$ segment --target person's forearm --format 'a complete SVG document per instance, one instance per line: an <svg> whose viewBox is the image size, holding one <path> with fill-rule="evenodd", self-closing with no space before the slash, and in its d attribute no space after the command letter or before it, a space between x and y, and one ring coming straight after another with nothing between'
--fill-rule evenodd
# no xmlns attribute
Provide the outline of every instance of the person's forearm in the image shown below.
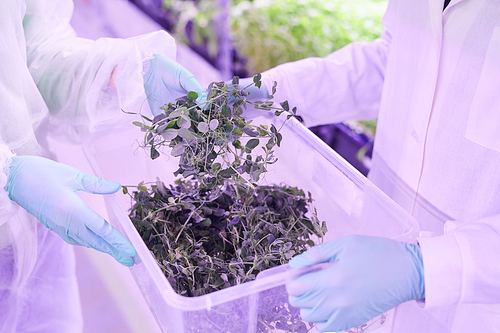
<svg viewBox="0 0 500 333"><path fill-rule="evenodd" d="M370 43L353 43L324 58L310 58L279 66L263 73L263 81L269 89L274 81L278 83L275 98L277 102L288 100L290 105L298 107L298 113L304 120L307 126L338 122L351 119L371 119L376 117L381 99L387 54L389 46L388 35L385 39L379 39Z"/></svg>
<svg viewBox="0 0 500 333"><path fill-rule="evenodd" d="M298 108L298 113L304 120L306 126L312 126L349 120L365 120L377 117L381 97L391 41L391 33L397 24L397 1L389 1L387 10L383 18L383 24L385 31L380 38L370 43L353 43L339 50L324 58L311 58L292 63L282 65L263 73L263 81L270 90L273 85L273 81L277 81L278 85L275 97L275 101L289 100L289 106Z"/></svg>
<svg viewBox="0 0 500 333"><path fill-rule="evenodd" d="M97 125L108 122L113 122L124 114L120 110L126 110L140 113L147 98L143 86L143 62L156 53L175 58L176 49L174 39L164 31L159 31L145 35L126 39L114 38L102 38L95 41L77 37L69 23L72 7L72 0L41 1L29 1L24 28L29 69L31 76L50 111L51 125L59 131L66 134L75 141L81 141Z"/></svg>

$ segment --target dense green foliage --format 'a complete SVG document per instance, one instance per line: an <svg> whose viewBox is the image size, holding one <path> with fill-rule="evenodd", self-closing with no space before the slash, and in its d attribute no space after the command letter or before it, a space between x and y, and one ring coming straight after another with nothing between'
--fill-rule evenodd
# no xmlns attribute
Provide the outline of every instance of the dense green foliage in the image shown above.
<svg viewBox="0 0 500 333"><path fill-rule="evenodd" d="M144 148L148 150L152 159L157 159L167 146L171 156L179 158L179 168L173 175L183 177L173 185L167 186L160 180L148 188L142 181L131 196L134 202L130 217L148 247L153 253L176 291L183 295L197 296L255 279L257 272L284 264L295 255L314 245L311 235L321 238L326 231L326 223L318 221L315 210L310 211L306 218L312 198L296 188L280 185L261 185L257 183L261 175L267 172L267 166L277 161L273 154L283 138L280 132L282 126L255 125L252 120L244 117L244 111L249 106L269 111L277 118L286 112L285 122L296 112L285 100L279 107L273 106L273 94L264 101L252 101L247 98L249 94L246 89L254 85L260 88L262 83L259 73L248 86L240 86L238 76L230 83L219 82L210 84L205 101L197 102L198 94L190 91L186 97L161 107L162 112L153 119L140 115L142 120L133 122L144 134ZM272 89L274 95L276 89L276 82ZM124 193L128 193L128 188L124 187Z"/></svg>
<svg viewBox="0 0 500 333"><path fill-rule="evenodd" d="M227 182L225 187L216 198L209 199L200 195L195 181L183 180L167 187L160 180L147 191L133 193L134 205L131 210L130 217L148 247L154 254L159 264L172 286L179 294L189 296L198 296L256 279L257 274L263 270L285 264L294 256L303 252L315 243L309 237L313 234L321 238L326 231L326 224L317 220L316 214L312 214L312 219L307 218L308 207L312 199L296 188L284 186L262 186L252 187L244 183Z"/></svg>
<svg viewBox="0 0 500 333"><path fill-rule="evenodd" d="M251 119L246 119L243 115L248 105L260 110L273 111L276 117L287 111L287 121L295 114L296 108L290 109L287 101L282 102L279 107L273 106L273 95L269 96L265 101L251 101L247 98L249 94L246 89L252 86L261 87L261 74L257 74L248 86L239 86L239 77L234 77L232 83L216 82L211 83L208 89L206 102L197 103L198 93L188 92L187 97L160 107L163 112L151 119L141 114L142 121L132 122L144 132L144 147L148 149L152 159L159 157L163 147L170 147L172 156L180 158L179 169L173 174L186 177L194 176L199 183L198 188L201 193L223 186L226 180L242 181L252 185L259 180L261 174L267 171L266 166L276 162L273 149L280 146L282 136L274 125L255 125ZM273 94L276 92L276 81L272 88Z"/></svg>
<svg viewBox="0 0 500 333"><path fill-rule="evenodd" d="M148 248L152 252L174 290L185 296L199 296L256 279L258 273L287 263L292 257L305 251L314 244L312 238L321 240L327 230L326 223L318 220L316 210L311 208L312 195L289 185L258 185L259 177L267 171L267 166L278 161L273 154L283 139L280 130L282 126L255 124L243 115L248 106L269 111L273 115L287 122L297 111L285 101L274 107L272 102L277 84L272 85L272 94L264 101L250 101L246 89L252 86L261 87L261 75L257 74L250 85L240 86L237 76L231 83L217 82L210 84L206 101L197 102L198 95L194 92L160 108L163 112L152 119L140 114L141 120L133 122L144 134L143 146L153 160L168 152L179 159L179 168L173 176L183 176L173 184L166 185L159 179L148 187L142 181L131 194L132 206L129 216ZM260 316L259 332L273 331L277 328L285 328L287 332L307 332L309 326L301 321L298 311L289 307L286 297L272 297L265 302L275 310ZM237 319L231 325L241 326ZM123 186L123 193L129 193L128 188ZM211 326L209 318L204 327ZM201 313L198 321L205 317Z"/></svg>
<svg viewBox="0 0 500 333"><path fill-rule="evenodd" d="M251 74L263 71L285 62L293 61L309 57L323 57L353 41L370 41L380 36L383 29L381 20L386 7L386 0L286 0L274 1L266 0L240 1L234 0L230 12L233 42L237 49L250 60L247 67ZM186 22L190 19L194 20L197 26L195 33L199 42L207 42L212 55L217 54L217 43L215 35L213 18L217 16L214 6L215 0L184 1L178 0L164 0L164 7L178 13L179 19L174 33L178 39L185 40L184 31Z"/></svg>
<svg viewBox="0 0 500 333"><path fill-rule="evenodd" d="M353 41L370 41L380 36L382 30L381 19L386 6L384 2L376 2L364 0L296 0L262 1L257 0L253 2L243 2L233 7L231 12L234 43L239 51L249 58L248 69L252 72L260 72L286 62L294 61L308 57L323 57Z"/></svg>

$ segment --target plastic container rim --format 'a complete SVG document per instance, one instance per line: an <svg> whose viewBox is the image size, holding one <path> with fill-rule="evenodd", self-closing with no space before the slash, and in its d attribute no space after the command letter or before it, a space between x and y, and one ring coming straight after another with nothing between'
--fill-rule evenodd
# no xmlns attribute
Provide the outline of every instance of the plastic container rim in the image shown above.
<svg viewBox="0 0 500 333"><path fill-rule="evenodd" d="M104 197L114 211L120 221L128 221L124 224L120 223L127 236L134 245L140 247L137 252L147 253L147 255L135 258L138 264L142 262L146 267L158 289L163 291L161 296L169 305L183 311L193 311L208 310L215 306L226 303L283 285L295 276L303 274L311 268L305 268L301 270L286 271L231 287L204 295L193 297L183 296L176 293L168 282L156 260L145 244L131 221L120 205L117 194L113 194ZM284 124L290 130L306 142L330 163L349 178L358 187L366 191L384 206L388 205L396 211L403 209L390 199L379 189L367 179L357 170L295 118ZM95 146L94 142L99 140L97 133L94 134L83 143L83 151L97 176L103 177L104 173L93 156L95 152ZM399 241L410 239L415 232L416 222L410 215L410 218L400 220L408 230L398 237ZM381 200L386 196L389 200ZM107 132L111 131L108 126ZM114 129L122 127L118 126Z"/></svg>

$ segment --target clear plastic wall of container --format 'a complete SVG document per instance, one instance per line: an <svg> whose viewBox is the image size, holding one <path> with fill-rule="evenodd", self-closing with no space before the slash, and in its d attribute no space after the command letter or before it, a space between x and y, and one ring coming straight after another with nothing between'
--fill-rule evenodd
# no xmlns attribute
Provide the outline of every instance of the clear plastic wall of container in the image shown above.
<svg viewBox="0 0 500 333"><path fill-rule="evenodd" d="M175 293L128 217L128 213L132 203L130 197L119 193L105 197L110 222L129 238L137 250L136 264L131 268L133 275L160 327L164 332L181 333L202 333L317 332L310 323L301 321L299 310L290 306L284 285L293 275L305 273L292 271L285 265L260 273L256 280L199 297L184 297ZM292 119L282 127L283 140L280 148L276 148L277 163L270 166L267 174L261 183L291 185L311 193L320 219L327 222L328 230L324 242L349 234L354 234L389 237L399 241L413 242L418 234L418 224L414 219L300 123ZM108 129L96 134L84 144L84 151L97 175L110 180L117 181L124 185L136 185L142 181L154 182L158 176L167 185L175 180L173 173L178 167L178 160L170 156L167 148L159 159L151 160L147 151L139 146L143 141L143 134L138 127L132 125ZM383 325L390 313L376 318L370 322L349 332L367 332ZM278 129L283 124L283 118L273 120L263 117L255 118L254 123L267 123L274 121Z"/></svg>

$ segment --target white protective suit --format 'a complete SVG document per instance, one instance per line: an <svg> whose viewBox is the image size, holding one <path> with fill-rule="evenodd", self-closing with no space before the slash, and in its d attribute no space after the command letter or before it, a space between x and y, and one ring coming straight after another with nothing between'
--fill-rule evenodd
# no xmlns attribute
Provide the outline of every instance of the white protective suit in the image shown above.
<svg viewBox="0 0 500 333"><path fill-rule="evenodd" d="M392 333L474 332L500 332L500 63L500 1L482 0L453 0L443 13L443 0L390 0L383 22L386 30L382 38L371 43L353 43L323 59L312 58L279 66L266 72L263 81L271 88L273 79L278 82L277 101L288 99L291 105L297 107L307 126L337 122L350 119L379 119L376 136L372 169L369 178L418 220L423 231L419 240L423 256L426 296L425 303L408 302L397 307Z"/></svg>
<svg viewBox="0 0 500 333"><path fill-rule="evenodd" d="M82 324L72 248L38 222L35 218L9 199L5 190L9 161L13 153L20 155L42 155L39 142L43 141L43 132L51 131L61 133L65 139L81 141L99 124L115 122L126 117L120 109L137 112L147 106L143 85L143 63L157 53L174 59L176 50L173 38L163 31L127 40L105 39L94 41L78 38L69 24L73 7L72 0L1 0L0 5L0 286L0 333L21 332L80 332ZM111 74L115 69L116 79L110 84Z"/></svg>

